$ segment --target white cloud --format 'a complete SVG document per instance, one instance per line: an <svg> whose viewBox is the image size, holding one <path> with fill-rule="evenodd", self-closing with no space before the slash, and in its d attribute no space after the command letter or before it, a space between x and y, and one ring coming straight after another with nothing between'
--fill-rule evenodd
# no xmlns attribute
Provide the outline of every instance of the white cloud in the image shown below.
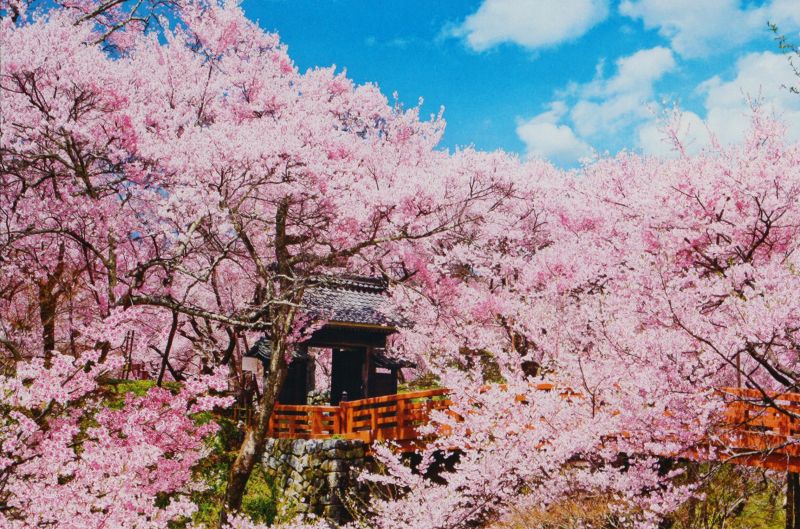
<svg viewBox="0 0 800 529"><path fill-rule="evenodd" d="M783 55L769 52L748 54L737 61L735 78L725 81L717 75L699 84L697 91L705 95L705 121L693 112L681 112L678 123L673 123L673 130L689 155L710 144L712 135L720 144L731 144L741 141L749 130L752 117L752 104L759 104L762 111L782 121L786 126L789 141L800 141L800 97L783 87L796 84L797 80ZM667 155L672 151L673 144L663 124L651 119L637 130L639 147L648 154Z"/></svg>
<svg viewBox="0 0 800 529"><path fill-rule="evenodd" d="M531 49L551 46L578 38L608 16L608 0L484 0L478 10L466 18L463 23L451 32L454 36L463 37L471 48L477 51L482 51L505 42L511 42Z"/></svg>
<svg viewBox="0 0 800 529"><path fill-rule="evenodd" d="M618 60L612 76L604 75L601 60L595 79L585 84L570 83L563 91L556 93L549 110L518 124L516 132L526 146L528 155L548 158L557 163L568 165L589 154L592 145L611 146L621 141L648 154L667 156L677 155L676 141L680 143L682 153L693 154L715 142L725 145L741 141L750 129L754 105L758 105L764 114L775 117L786 125L788 141L800 141L800 96L789 91L786 86L800 86L799 81L783 54L770 52L750 53L737 60L733 76L715 76L699 84L694 90L703 100L702 108L694 112L669 112L666 122L655 117L661 106L656 100L656 82L677 68L675 57L669 48L658 47L644 50Z"/></svg>
<svg viewBox="0 0 800 529"><path fill-rule="evenodd" d="M654 84L666 74L676 68L676 62L671 51L663 46L639 51L631 55L617 60L615 73L608 78L603 75L603 61L598 64L596 79L586 84L572 84L551 103L549 110L519 124L516 131L518 136L525 143L528 156L547 158L558 164L569 165L592 153L591 140L605 140L609 134L616 134L622 129L642 123L653 115ZM567 100L573 104L570 110Z"/></svg>
<svg viewBox="0 0 800 529"><path fill-rule="evenodd" d="M769 10L770 21L779 25L785 31L792 29L797 29L800 25L800 9L796 0L773 0L770 5Z"/></svg>
<svg viewBox="0 0 800 529"><path fill-rule="evenodd" d="M784 55L769 52L748 54L737 61L737 73L734 79L724 82L718 76L705 81L697 89L706 94L705 104L707 113L706 118L710 128L722 143L732 143L742 139L748 129L752 113L748 99L761 104L763 110L774 115L787 125L789 138L793 140L800 140L800 96L789 92L784 86L790 86L797 83L797 79L790 68Z"/></svg>
<svg viewBox="0 0 800 529"><path fill-rule="evenodd" d="M765 34L767 21L778 23L788 30L800 24L800 11L797 0L774 0L758 7L740 8L741 0L624 0L620 5L619 10L621 14L634 19L641 19L647 29L657 29L660 34L669 40L673 49L683 57L701 57L745 43L761 34Z"/></svg>
<svg viewBox="0 0 800 529"><path fill-rule="evenodd" d="M526 153L529 158L543 158L562 165L573 165L582 158L591 156L593 151L589 144L578 138L572 129L567 125L559 124L566 111L566 104L557 100L551 104L551 109L529 120L519 123L516 130L517 134L526 146Z"/></svg>
<svg viewBox="0 0 800 529"><path fill-rule="evenodd" d="M676 63L672 53L669 49L660 47L642 50L616 61L617 71L613 77L606 79L600 78L577 88L580 98L572 109L571 117L579 134L583 136L593 136L602 131L616 131L652 114L652 110L648 109L654 96L654 83L667 73L675 69Z"/></svg>
<svg viewBox="0 0 800 529"><path fill-rule="evenodd" d="M652 83L656 81L666 73L674 68L676 64L671 51L661 46L649 49L641 50L629 56L617 60L617 74L604 83L602 92L613 94L645 89L652 90Z"/></svg>

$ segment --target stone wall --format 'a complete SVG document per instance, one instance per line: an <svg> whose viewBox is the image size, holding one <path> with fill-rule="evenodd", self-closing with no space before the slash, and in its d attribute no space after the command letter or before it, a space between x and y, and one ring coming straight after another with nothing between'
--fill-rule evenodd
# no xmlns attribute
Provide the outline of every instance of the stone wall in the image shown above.
<svg viewBox="0 0 800 529"><path fill-rule="evenodd" d="M367 463L365 442L337 439L313 440L268 439L263 462L268 475L272 478L279 493L278 506L279 517L299 514L311 514L324 517L334 522L340 523L350 520L343 499L357 497L366 500L366 490L358 485L355 478Z"/></svg>

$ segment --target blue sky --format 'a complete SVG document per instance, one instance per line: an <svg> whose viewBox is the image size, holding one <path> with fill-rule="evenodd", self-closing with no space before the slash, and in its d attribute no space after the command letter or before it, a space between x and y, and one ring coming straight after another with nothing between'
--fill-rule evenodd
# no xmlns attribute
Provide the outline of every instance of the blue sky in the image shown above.
<svg viewBox="0 0 800 529"><path fill-rule="evenodd" d="M764 107L786 121L791 139L800 139L800 96L791 94L781 85L798 83L785 57L780 54L765 23L776 21L787 34L797 35L800 28L800 0L769 0L741 2L737 0L510 0L454 1L389 0L378 2L347 0L309 1L275 0L244 0L244 12L267 30L278 31L300 69L335 64L357 82L375 82L389 98L394 91L408 107L424 97L423 113L435 113L444 105L447 124L443 145L451 148L470 145L487 150L499 148L525 156L545 158L567 167L598 152L617 153L621 148L669 156L671 147L663 141L664 112L677 104L681 112L677 131L688 150L699 150L714 138L723 143L739 141L748 125L748 97L761 100Z"/></svg>

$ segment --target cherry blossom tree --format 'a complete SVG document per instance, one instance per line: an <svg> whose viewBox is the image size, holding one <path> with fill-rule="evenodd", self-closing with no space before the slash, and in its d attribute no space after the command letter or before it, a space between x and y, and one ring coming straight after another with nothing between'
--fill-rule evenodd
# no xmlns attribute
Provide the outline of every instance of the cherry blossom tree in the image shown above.
<svg viewBox="0 0 800 529"><path fill-rule="evenodd" d="M164 527L169 521L184 519L197 509L188 495L205 484L193 482L192 468L205 453L204 438L216 431L217 425L213 421L199 424L192 415L227 403L227 397L211 397L206 394L209 388L223 389L227 383L224 376L211 379L192 378L176 393L157 387L151 388L145 397L123 396L123 401L112 407L102 399L106 393L98 391L97 380L114 362L98 363L99 353L84 353L80 358L59 354L53 355L48 368L40 358L20 364L14 376L0 376L0 406L3 411L0 427L0 518L4 527L21 528L52 526L68 528L101 527Z"/></svg>
<svg viewBox="0 0 800 529"><path fill-rule="evenodd" d="M482 234L449 249L441 267L429 267L430 282L404 302L419 322L398 344L422 356L444 386L454 388L452 414L441 414L427 432L439 435L424 452L422 468L436 463L436 453L458 447L464 451L454 470L433 483L404 468L394 455L382 453L391 475L371 478L411 492L407 496L374 503L372 514L382 527L417 527L410 505L422 505L433 527L461 527L497 519L520 505L545 506L566 496L579 497L589 491L609 495L611 504L643 526L653 526L692 492L670 485L675 475L658 455L727 459L726 452L708 453L708 442L724 445L718 425L723 407L720 389L738 385L756 390L762 406L775 406L771 391L797 391L797 330L798 147L784 144L782 126L756 112L748 140L742 145L666 160L627 154L597 162L570 176L536 162L519 169L529 187L515 214L497 215Z"/></svg>
<svg viewBox="0 0 800 529"><path fill-rule="evenodd" d="M173 18L158 18L160 30L148 32L139 8L88 3L25 18L18 4L3 24L7 55L2 78L6 104L3 143L4 212L3 253L14 268L3 300L26 324L8 321L2 343L17 361L41 350L46 367L57 350L68 349L74 356L87 349L101 350L101 360L126 347L137 357L160 356L159 381L167 368L175 379L183 377L169 361L174 349L194 348L200 373L222 364L237 374L240 352L257 331L269 334L273 353L254 425L247 425L239 455L231 467L226 504L238 510L248 477L264 448L268 420L286 373L292 345L319 324L302 315L303 290L331 273L381 274L400 284L414 275L427 250L420 241L462 236L501 203L512 188L495 174L464 165L449 170L449 154L434 150L442 131L442 120L420 121L417 110L390 104L374 85L357 86L331 68L298 73L275 35L264 33L232 5L190 2L174 5Z"/></svg>
<svg viewBox="0 0 800 529"><path fill-rule="evenodd" d="M250 524L236 515L250 472L263 453L268 423L294 346L326 321L303 311L303 292L331 275L357 273L389 279L398 312L416 325L400 334L394 345L452 389L452 413L436 413L419 471L413 473L392 451L376 448L390 474L367 478L405 494L372 502L364 523L377 527L461 528L501 519L513 505L545 507L567 494L605 494L619 519L651 528L692 490L671 485L675 473L657 457L704 451L721 405L718 389L739 383L756 389L768 405L770 390L797 390L798 147L784 145L779 125L756 114L750 138L742 145L664 161L626 153L568 172L500 153L436 149L445 123L388 101L374 85L358 86L332 67L299 72L276 35L263 32L233 4L210 2L53 2L41 12L20 1L3 3L0 136L0 341L3 352L2 516L21 527L68 520L79 526L155 526L190 513L191 469L202 455L202 441L214 428L196 423L193 414L228 402L216 397L223 371L234 390L241 382L241 354L258 336L269 335L272 353L254 423L247 425L230 472L221 522L246 527ZM169 378L182 382L177 394L158 387L114 410L103 405L103 377L131 360L145 363L160 385ZM423 471L456 446L462 453L454 468L429 481ZM158 467L174 469L172 480L152 472ZM55 504L67 494L78 498L73 505Z"/></svg>

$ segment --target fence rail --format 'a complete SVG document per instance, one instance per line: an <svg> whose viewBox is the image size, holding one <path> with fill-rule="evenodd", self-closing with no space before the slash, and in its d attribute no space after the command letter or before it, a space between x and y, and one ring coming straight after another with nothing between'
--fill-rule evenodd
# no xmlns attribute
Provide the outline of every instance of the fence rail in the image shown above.
<svg viewBox="0 0 800 529"><path fill-rule="evenodd" d="M343 422L343 435L347 438L372 442L378 440L392 440L400 442L415 441L420 437L416 428L429 422L430 412L434 410L448 410L450 403L446 396L448 391L444 389L430 390L376 397L341 403Z"/></svg>
<svg viewBox="0 0 800 529"><path fill-rule="evenodd" d="M316 439L337 436L348 439L357 439L369 442L378 440L415 441L419 439L417 427L427 423L432 410L447 410L450 404L446 397L448 390L442 389L433 389L343 402L338 406L276 405L270 420L269 432L272 437L284 438Z"/></svg>
<svg viewBox="0 0 800 529"><path fill-rule="evenodd" d="M328 406L279 405L274 409L270 422L270 433L273 437L284 438L323 438L341 434L341 420L340 407Z"/></svg>
<svg viewBox="0 0 800 529"><path fill-rule="evenodd" d="M343 402L338 406L276 405L270 422L269 435L278 438L320 439L335 437L362 440L369 443L376 441L392 440L404 447L416 447L425 441L417 428L429 422L432 410L448 411L450 404L447 389L435 389ZM770 394L766 397L758 391L748 389L724 388L720 390L725 406L721 423L713 429L715 440L712 444L721 449L717 457L722 460L754 466L800 472L800 393ZM569 391L562 391L564 398L572 398L579 394ZM555 389L550 385L542 385L536 388L546 392Z"/></svg>
<svg viewBox="0 0 800 529"><path fill-rule="evenodd" d="M726 449L731 461L739 461L744 464L783 470L800 471L800 393L775 393L763 394L757 390L740 388L725 388L720 391L725 401L724 419L717 429L721 443Z"/></svg>

